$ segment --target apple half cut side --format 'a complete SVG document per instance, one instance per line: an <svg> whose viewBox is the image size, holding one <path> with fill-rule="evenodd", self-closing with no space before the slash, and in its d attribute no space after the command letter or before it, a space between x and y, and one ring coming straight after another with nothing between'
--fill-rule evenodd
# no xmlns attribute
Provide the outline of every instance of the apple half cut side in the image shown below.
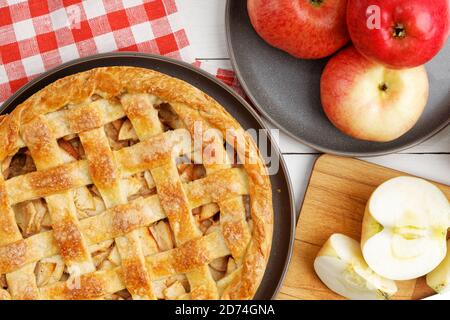
<svg viewBox="0 0 450 320"><path fill-rule="evenodd" d="M450 206L448 200L440 189L431 183L419 178L405 176L394 178L383 183L372 194L367 205L362 226L361 247L365 261L377 273L384 277L394 280L408 280L420 277L428 273L437 267L445 257L447 248L446 243L447 230L449 226Z"/></svg>
<svg viewBox="0 0 450 320"><path fill-rule="evenodd" d="M386 300L398 291L394 281L383 278L371 270L363 258L359 243L355 240L347 236L340 234L333 234L327 241L319 252L314 262L314 269L320 279L329 289L346 298L353 300Z"/></svg>
<svg viewBox="0 0 450 320"><path fill-rule="evenodd" d="M444 259L437 268L436 268L426 276L426 281L428 286L438 293L442 294L445 293L450 292L450 250ZM450 239L447 243L447 248L450 248Z"/></svg>

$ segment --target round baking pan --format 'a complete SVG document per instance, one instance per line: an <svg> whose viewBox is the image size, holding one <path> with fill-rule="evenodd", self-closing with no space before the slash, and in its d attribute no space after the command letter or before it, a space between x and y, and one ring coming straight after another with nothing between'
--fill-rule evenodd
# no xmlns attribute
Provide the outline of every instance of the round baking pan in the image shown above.
<svg viewBox="0 0 450 320"><path fill-rule="evenodd" d="M397 152L421 143L441 130L450 123L450 40L437 57L426 65L430 80L430 98L424 113L414 128L398 139L387 143L379 143L357 140L343 134L330 123L322 110L320 99L320 79L322 71L328 59L316 60L307 60L297 59L282 51L272 47L256 34L250 22L245 0L228 0L226 12L226 26L229 51L233 66L244 89L252 102L261 113L289 135L303 143L322 152L348 156L374 156Z"/></svg>
<svg viewBox="0 0 450 320"><path fill-rule="evenodd" d="M234 118L238 120L244 129L265 129L264 125L256 112L240 97L224 84L209 74L186 63L159 56L137 53L122 52L96 55L72 61L62 65L44 74L30 82L19 90L3 104L0 111L6 113L12 111L16 106L41 89L60 78L97 67L112 66L136 66L155 70L183 80L197 87L218 101ZM271 299L275 297L285 276L292 252L296 220L291 184L285 163L277 146L269 134L266 148L273 151L279 160L279 169L276 174L271 175L274 212L274 230L271 254L263 280L256 294L254 299Z"/></svg>

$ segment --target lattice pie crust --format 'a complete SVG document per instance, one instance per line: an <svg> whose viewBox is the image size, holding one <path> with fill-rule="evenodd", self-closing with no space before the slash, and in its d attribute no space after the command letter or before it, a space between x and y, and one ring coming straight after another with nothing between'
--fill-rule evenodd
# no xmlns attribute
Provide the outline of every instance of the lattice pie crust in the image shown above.
<svg viewBox="0 0 450 320"><path fill-rule="evenodd" d="M151 70L131 67L110 67L95 69L61 79L37 93L0 120L0 299L252 299L262 278L270 252L273 223L272 192L269 178L254 141L229 114L213 99L185 82ZM235 147L233 154L226 153L226 145ZM193 143L196 134L202 138L200 145ZM216 128L217 134L204 134ZM201 164L196 160L198 155L203 155ZM211 145L213 152L204 152ZM200 122L202 131L195 130Z"/></svg>

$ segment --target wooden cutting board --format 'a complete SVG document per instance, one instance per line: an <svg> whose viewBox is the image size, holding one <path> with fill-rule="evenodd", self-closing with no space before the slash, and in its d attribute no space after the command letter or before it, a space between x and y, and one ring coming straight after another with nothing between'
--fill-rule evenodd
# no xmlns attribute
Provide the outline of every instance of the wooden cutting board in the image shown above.
<svg viewBox="0 0 450 320"><path fill-rule="evenodd" d="M323 155L315 163L310 181L301 210L295 237L295 244L292 258L288 273L277 299L300 299L304 300L319 299L344 299L330 290L319 280L314 271L313 262L317 253L326 240L334 233L342 233L360 241L361 224L366 204L372 192L382 183L391 178L407 174L359 160L328 155ZM421 299L435 293L426 285L424 277L417 280L405 281L396 281L399 290L393 299ZM450 186L434 183L436 185L450 198Z"/></svg>

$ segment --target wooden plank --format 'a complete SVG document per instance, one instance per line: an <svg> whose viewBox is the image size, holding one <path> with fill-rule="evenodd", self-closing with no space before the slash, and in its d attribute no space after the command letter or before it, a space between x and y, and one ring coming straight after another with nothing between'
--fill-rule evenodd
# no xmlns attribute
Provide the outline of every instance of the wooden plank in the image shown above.
<svg viewBox="0 0 450 320"><path fill-rule="evenodd" d="M373 191L383 182L394 177L408 174L356 159L323 155L315 163L303 204L296 233L294 250L292 259L287 276L278 298L317 299L342 299L332 292L319 280L313 269L313 262L319 249L331 234L339 232L360 240L361 223L364 212L365 205ZM421 299L434 293L427 286L423 277L417 280L407 281L397 281L399 290L394 299ZM439 183L435 184L450 198L450 187Z"/></svg>

